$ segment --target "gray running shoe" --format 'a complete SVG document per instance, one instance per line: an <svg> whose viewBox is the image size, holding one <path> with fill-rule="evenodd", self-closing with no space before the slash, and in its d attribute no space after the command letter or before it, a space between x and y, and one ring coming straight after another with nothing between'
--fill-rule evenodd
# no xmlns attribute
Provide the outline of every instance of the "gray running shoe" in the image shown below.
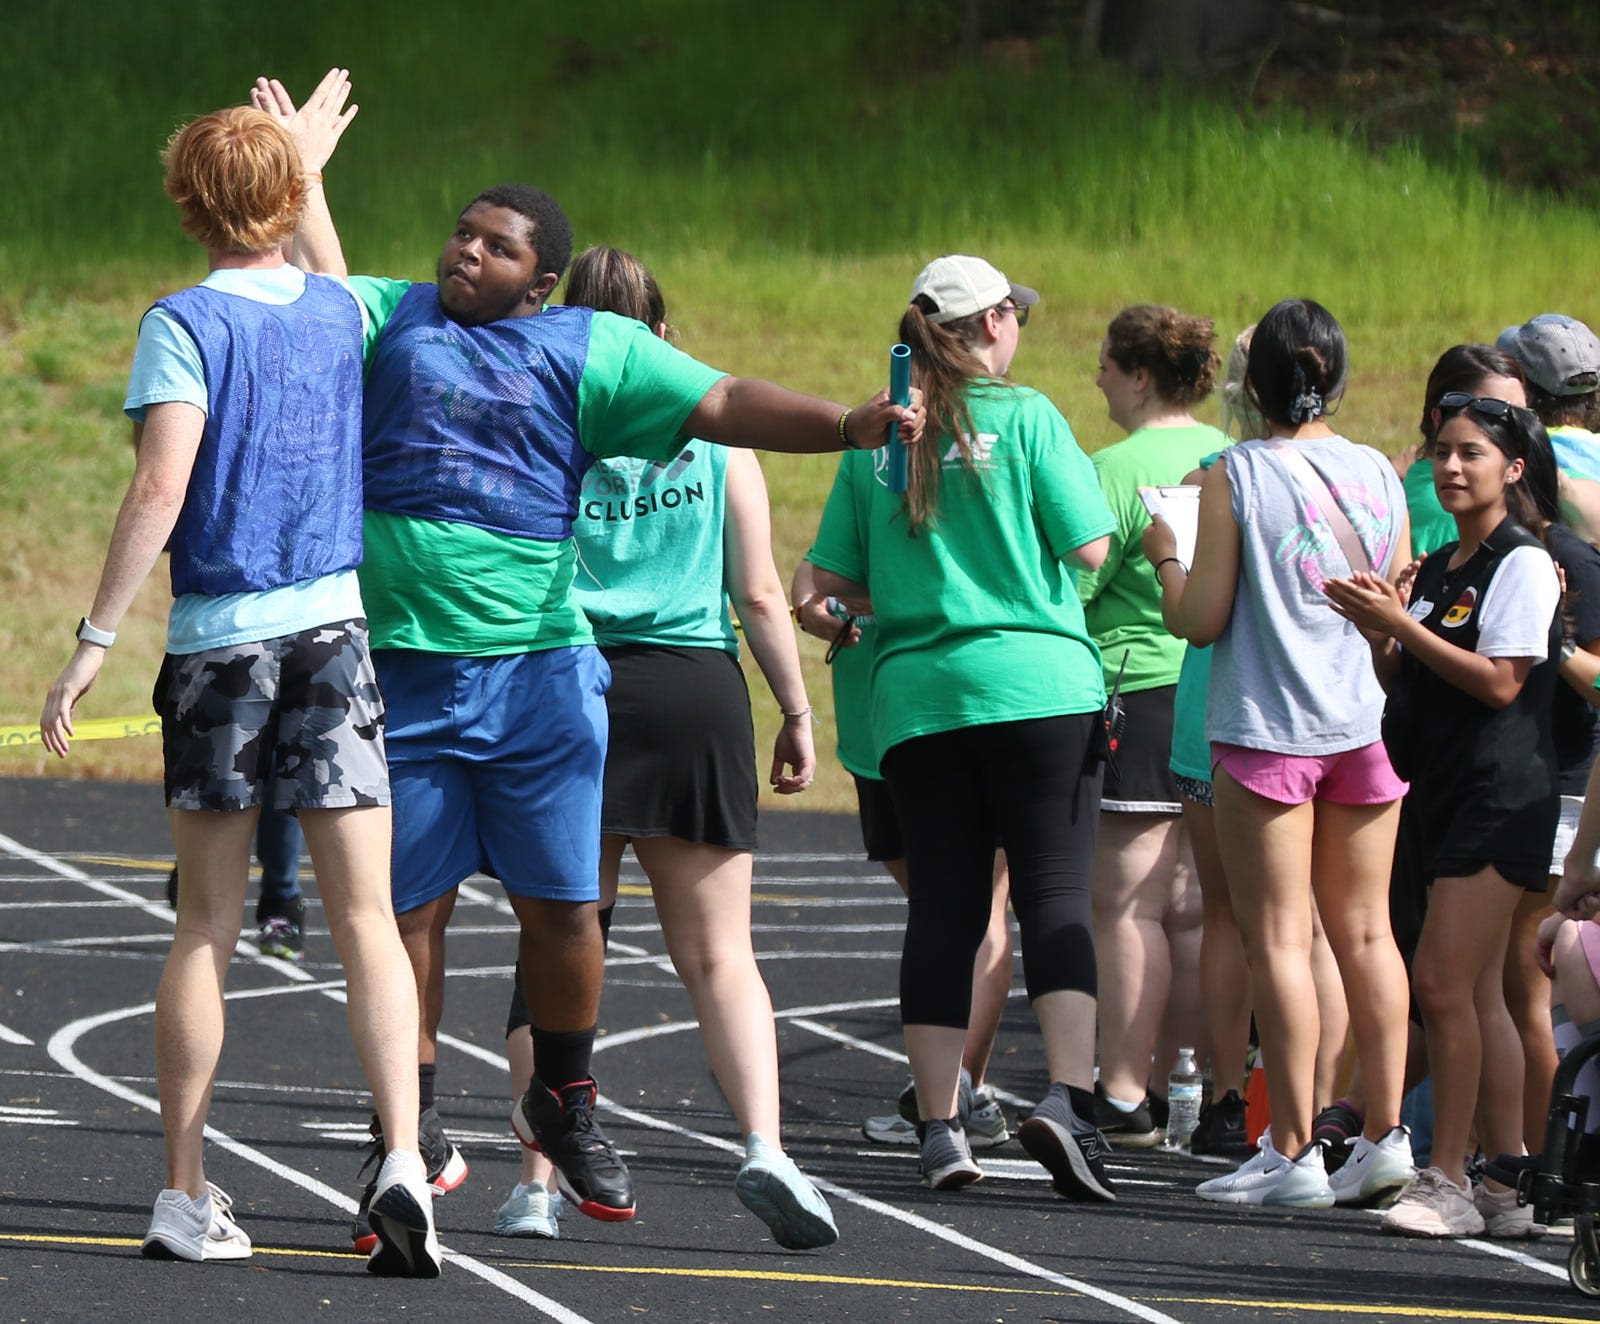
<svg viewBox="0 0 1600 1324"><path fill-rule="evenodd" d="M915 1123L908 1121L898 1114L867 1117L861 1129L866 1139L875 1144L913 1146L919 1144Z"/></svg>
<svg viewBox="0 0 1600 1324"><path fill-rule="evenodd" d="M1011 1137L1006 1117L991 1087L983 1084L972 1091L970 1112L961 1119L971 1147L973 1150L995 1148L1007 1143Z"/></svg>
<svg viewBox="0 0 1600 1324"><path fill-rule="evenodd" d="M920 1169L923 1185L936 1190L957 1190L982 1179L983 1173L972 1157L964 1130L957 1124L953 1129L947 1121L935 1119L918 1125L921 1154Z"/></svg>

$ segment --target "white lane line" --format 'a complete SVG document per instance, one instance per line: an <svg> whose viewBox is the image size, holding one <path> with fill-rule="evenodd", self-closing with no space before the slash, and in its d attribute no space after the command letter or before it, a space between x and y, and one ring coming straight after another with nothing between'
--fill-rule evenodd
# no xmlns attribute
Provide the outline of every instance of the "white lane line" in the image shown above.
<svg viewBox="0 0 1600 1324"><path fill-rule="evenodd" d="M90 1068L76 1056L76 1043L83 1034L108 1024L154 1013L154 1002L79 1019L57 1030L46 1045L50 1058L84 1083L159 1115L159 1101ZM453 1251L445 1251L446 1259L560 1324L592 1324L586 1318L489 1265ZM331 1203L346 1213L355 1214L356 1203L335 1189L207 1126L205 1135L220 1147ZM163 903L149 902L63 862L54 861L0 833L0 848L107 895L132 904L170 922L173 916ZM315 992L344 1001L344 981L322 983L287 962L261 956L254 946L241 940L236 950L296 982L292 986L238 991L226 994L228 1001L296 992Z"/></svg>
<svg viewBox="0 0 1600 1324"><path fill-rule="evenodd" d="M3 1023L0 1023L0 1043L4 1043L24 1047L31 1047L35 1042L20 1032L13 1029Z"/></svg>
<svg viewBox="0 0 1600 1324"><path fill-rule="evenodd" d="M67 1024L53 1034L46 1049L53 1060L84 1083L155 1114L159 1114L159 1100L125 1086L88 1066L77 1056L76 1043L85 1034L110 1024L153 1014L156 1005L152 1002L89 1016ZM204 1137L219 1147L353 1216L358 1204L339 1191L208 1125ZM587 1319L557 1301L542 1295L501 1271L461 1253L441 1248L443 1258L561 1324L592 1324ZM243 991L226 995L229 1000L310 992L323 992L343 985L303 983L293 986Z"/></svg>
<svg viewBox="0 0 1600 1324"><path fill-rule="evenodd" d="M822 1177L807 1174L819 1189L864 1211L881 1215L1027 1277L1039 1279L1095 1300L1150 1324L1181 1324L1177 1319L1138 1302L1080 1279L1063 1275L914 1213L864 1195ZM744 1149L737 1144L610 1102L610 1110L640 1126L674 1134L741 1157Z"/></svg>
<svg viewBox="0 0 1600 1324"><path fill-rule="evenodd" d="M78 1126L77 1120L62 1117L57 1110L6 1106L0 1106L0 1124L63 1126Z"/></svg>
<svg viewBox="0 0 1600 1324"><path fill-rule="evenodd" d="M832 1040L857 1050L909 1065L909 1060L903 1051L890 1048L870 1040L865 1040L816 1021L790 1013L789 1018L794 1024L824 1038ZM988 1085L996 1098L1015 1107L1031 1109L1036 1101L1021 1097L992 1084ZM1020 999L1026 996L1025 990L1013 988L1007 996ZM886 1001L885 1005L898 1005L898 999Z"/></svg>
<svg viewBox="0 0 1600 1324"><path fill-rule="evenodd" d="M866 1211L884 1216L1018 1272L1085 1295L1151 1324L1181 1324L1177 1320L1136 1301L1055 1272L898 1207L871 1198L826 1179L812 1176L815 1186ZM613 1113L640 1126L686 1138L710 1148L743 1157L742 1145L633 1109L602 1095L599 1102ZM699 1029L697 1022L679 1021L621 1031L596 1040L594 1052ZM833 1014L898 1005L897 997L812 1006L774 1013L781 1019ZM438 1041L505 1071L510 1069L505 1057L477 1045L441 1034Z"/></svg>

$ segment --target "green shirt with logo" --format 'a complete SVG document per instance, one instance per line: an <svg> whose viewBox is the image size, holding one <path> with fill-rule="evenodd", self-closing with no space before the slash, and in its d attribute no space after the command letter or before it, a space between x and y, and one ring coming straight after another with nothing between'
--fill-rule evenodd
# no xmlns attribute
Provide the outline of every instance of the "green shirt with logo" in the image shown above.
<svg viewBox="0 0 1600 1324"><path fill-rule="evenodd" d="M1098 711L1106 700L1099 654L1086 629L1074 576L1062 560L1069 552L1116 529L1092 467L1057 408L1035 390L983 379L968 388L972 428L970 469L949 436L924 441L943 450L936 516L913 534L900 496L888 492L886 451L853 453L844 457L808 559L818 566L866 586L871 592L877 636L870 680L871 730L878 757L905 739L971 726Z"/></svg>

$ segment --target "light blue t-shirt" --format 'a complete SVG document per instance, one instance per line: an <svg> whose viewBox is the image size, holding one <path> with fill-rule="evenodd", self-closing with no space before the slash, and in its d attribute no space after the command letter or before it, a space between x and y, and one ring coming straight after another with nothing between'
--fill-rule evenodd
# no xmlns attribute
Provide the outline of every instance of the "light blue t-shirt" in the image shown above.
<svg viewBox="0 0 1600 1324"><path fill-rule="evenodd" d="M217 595L185 594L176 598L170 611L166 650L179 655L286 635L331 622L362 617L364 613L356 571L348 570L268 591ZM123 412L136 423L144 423L149 405L184 402L207 412L209 397L200 350L188 332L164 309L152 308L142 320ZM269 269L222 269L211 272L201 285L209 289L270 304L287 305L299 299L305 290L305 273L291 264ZM367 312L362 308L363 328L367 325Z"/></svg>
<svg viewBox="0 0 1600 1324"><path fill-rule="evenodd" d="M1223 452L1240 539L1240 567L1230 621L1214 644L1205 733L1211 741L1289 755L1319 757L1361 748L1380 739L1384 699L1365 640L1355 626L1334 613L1322 588L1328 579L1350 575L1350 566L1319 504L1291 473L1269 439L1241 442ZM1387 575L1406 516L1405 494L1389 458L1370 448L1332 437L1292 443L1321 475L1357 533L1374 571Z"/></svg>

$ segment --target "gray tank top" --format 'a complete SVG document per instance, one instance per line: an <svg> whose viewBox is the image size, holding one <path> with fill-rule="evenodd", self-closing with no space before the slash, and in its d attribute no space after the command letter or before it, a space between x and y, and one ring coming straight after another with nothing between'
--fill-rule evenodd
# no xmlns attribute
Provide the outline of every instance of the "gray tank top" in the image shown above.
<svg viewBox="0 0 1600 1324"><path fill-rule="evenodd" d="M1232 509L1241 535L1241 564L1230 621L1215 645L1206 719L1207 740L1291 755L1322 756L1359 748L1380 739L1384 696L1371 663L1369 647L1355 626L1335 614L1321 588L1326 580L1351 574L1345 555L1312 496L1295 481L1269 441L1252 440L1222 452L1231 485ZM1376 571L1387 575L1406 514L1404 491L1390 461L1378 451L1335 437L1294 443L1322 475L1356 531Z"/></svg>

